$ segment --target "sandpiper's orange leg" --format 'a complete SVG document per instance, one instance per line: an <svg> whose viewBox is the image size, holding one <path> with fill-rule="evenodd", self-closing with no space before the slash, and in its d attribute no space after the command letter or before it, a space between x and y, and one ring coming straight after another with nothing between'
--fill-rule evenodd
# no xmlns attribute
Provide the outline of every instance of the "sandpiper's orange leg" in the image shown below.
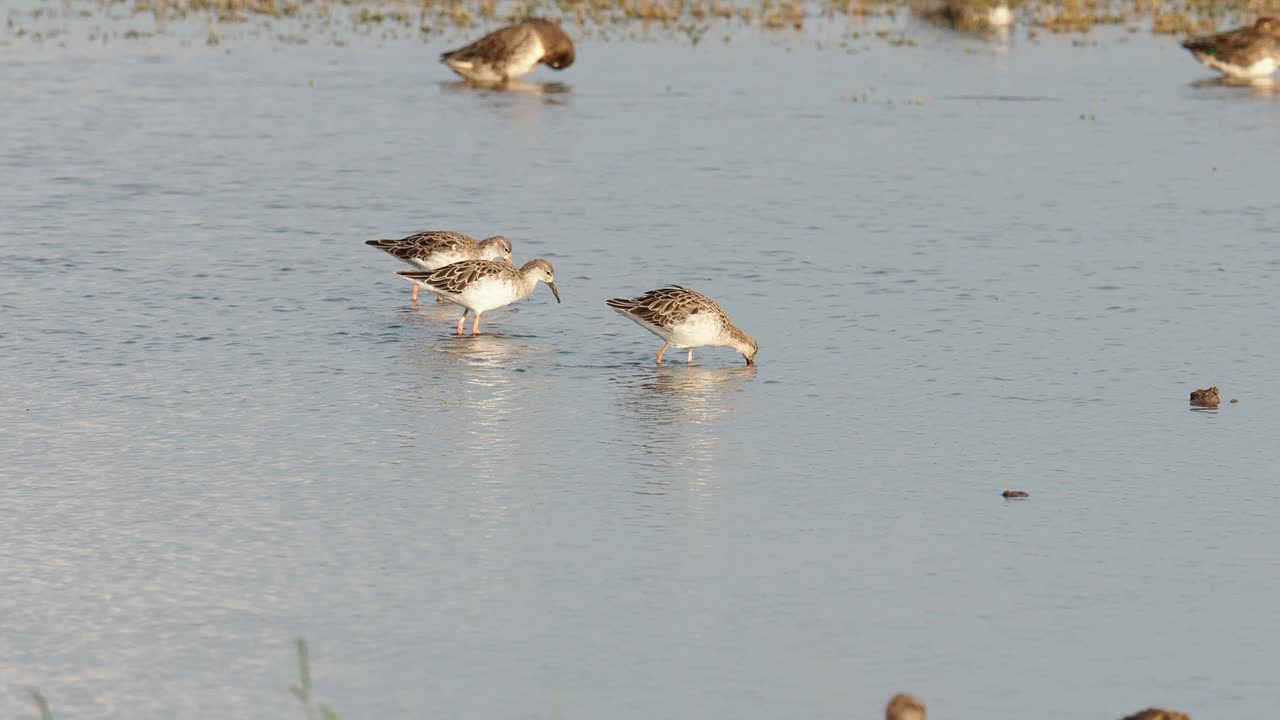
<svg viewBox="0 0 1280 720"><path fill-rule="evenodd" d="M670 347L670 343L668 342L658 351L657 356L657 364L660 365L662 364L662 357L666 350Z"/></svg>
<svg viewBox="0 0 1280 720"><path fill-rule="evenodd" d="M472 335L475 336L480 334L479 326L480 316L481 314L477 313L473 324Z"/></svg>
<svg viewBox="0 0 1280 720"><path fill-rule="evenodd" d="M693 363L692 354L693 356L693 350L691 347L688 351L687 362L690 365L694 364Z"/></svg>
<svg viewBox="0 0 1280 720"><path fill-rule="evenodd" d="M419 290L419 286L416 284L414 284L412 290L412 303L415 304L417 303L417 298Z"/></svg>
<svg viewBox="0 0 1280 720"><path fill-rule="evenodd" d="M438 295L436 296L437 300L437 303L440 304L444 303L444 300L442 296Z"/></svg>
<svg viewBox="0 0 1280 720"><path fill-rule="evenodd" d="M467 315L469 311L464 309L464 313L457 323L457 335L461 336L463 333L463 326Z"/></svg>

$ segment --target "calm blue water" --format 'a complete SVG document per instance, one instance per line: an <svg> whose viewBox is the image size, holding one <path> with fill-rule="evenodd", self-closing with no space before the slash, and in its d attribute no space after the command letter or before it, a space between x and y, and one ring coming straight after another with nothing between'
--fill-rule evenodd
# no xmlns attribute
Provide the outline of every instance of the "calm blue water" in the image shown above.
<svg viewBox="0 0 1280 720"><path fill-rule="evenodd" d="M1276 374L1280 245L1273 157L1280 155L1280 94L1192 84L1205 74L1170 38L1101 30L1083 48L1055 35L991 43L910 25L919 47L896 47L868 35L826 48L738 31L732 41L583 42L573 69L530 77L566 86L546 95L459 91L433 57L447 41L291 46L253 37L211 48L158 39L103 44L7 42L0 56L0 604L0 716L33 717L21 686L40 685L60 718L277 718L301 715L289 693L294 635L310 639L319 694L348 718L574 718L875 718L893 691L918 693L938 718L1112 718L1157 703L1203 718L1265 718L1280 699L1273 675L1280 550ZM486 316L486 336L454 338L455 310L410 303L400 266L362 241L432 228L511 236L518 262L543 256L556 266L562 306L542 287L518 306ZM754 370L729 350L699 350L694 367L652 365L660 341L605 308L605 298L681 282L715 297L761 345ZM1223 389L1220 411L1190 411L1186 393L1214 383ZM1030 491L1029 501L1003 501L1004 488Z"/></svg>

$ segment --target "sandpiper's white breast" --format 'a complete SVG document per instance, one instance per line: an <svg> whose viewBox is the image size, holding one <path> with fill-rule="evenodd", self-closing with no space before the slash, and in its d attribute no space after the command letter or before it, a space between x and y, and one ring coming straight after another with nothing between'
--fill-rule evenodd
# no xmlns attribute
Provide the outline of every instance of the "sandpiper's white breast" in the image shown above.
<svg viewBox="0 0 1280 720"><path fill-rule="evenodd" d="M425 270L435 270L443 267L447 265L466 260L471 259L467 254L455 251L433 253L424 259L415 257L414 262Z"/></svg>
<svg viewBox="0 0 1280 720"><path fill-rule="evenodd" d="M459 296L460 303L478 312L483 312L513 303L521 297L519 290L511 278L504 275L487 277L476 280L469 284Z"/></svg>
<svg viewBox="0 0 1280 720"><path fill-rule="evenodd" d="M682 349L706 346L718 342L722 333L722 326L719 319L715 315L703 312L690 315L683 321L669 328L670 335L669 339L672 345Z"/></svg>

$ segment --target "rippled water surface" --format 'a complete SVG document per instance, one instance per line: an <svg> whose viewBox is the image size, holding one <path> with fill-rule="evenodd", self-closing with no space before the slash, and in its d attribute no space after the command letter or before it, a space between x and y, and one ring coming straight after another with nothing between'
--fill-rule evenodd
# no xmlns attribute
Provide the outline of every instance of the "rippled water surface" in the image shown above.
<svg viewBox="0 0 1280 720"><path fill-rule="evenodd" d="M1280 257L1275 157L1280 157L1280 95L1192 82L1205 74L1170 38L1101 31L1079 46L1060 36L990 42L924 29L915 48L863 37L850 52L740 34L732 41L583 42L573 69L529 78L564 83L540 94L462 91L421 43L286 47L261 40L214 48L150 42L0 47L0 588L0 716L31 716L21 685L39 685L65 718L281 718L300 714L288 692L294 635L310 639L319 693L350 720L385 718L636 718L870 718L900 688L922 695L936 718L1111 718L1157 703L1205 718L1265 718L1280 700L1274 675L1280 569L1276 375ZM526 302L486 317L486 336L453 337L454 309L410 301L396 261L362 242L434 227L512 237L518 262L540 256L555 264L562 306L541 286ZM721 348L655 368L658 340L604 307L605 298L680 282L715 297L761 345L755 369ZM1187 392L1214 383L1223 389L1220 411L1189 410ZM1028 490L1028 501L1003 501L1005 488Z"/></svg>

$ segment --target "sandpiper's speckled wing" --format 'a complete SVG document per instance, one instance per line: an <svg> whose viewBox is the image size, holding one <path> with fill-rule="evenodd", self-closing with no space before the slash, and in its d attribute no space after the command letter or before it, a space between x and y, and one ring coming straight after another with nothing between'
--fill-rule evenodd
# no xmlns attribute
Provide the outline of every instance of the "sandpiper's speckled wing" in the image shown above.
<svg viewBox="0 0 1280 720"><path fill-rule="evenodd" d="M616 298L605 301L608 306L652 326L663 328L669 328L681 323L693 314L704 313L711 314L727 321L727 315L720 306L709 298L693 290L679 286L671 286L650 291L634 298Z"/></svg>
<svg viewBox="0 0 1280 720"><path fill-rule="evenodd" d="M1249 26L1217 34L1192 38L1182 41L1182 46L1198 56L1202 55L1214 58L1224 63L1241 67L1248 67L1267 59L1280 56L1280 41L1274 36L1264 32L1253 26Z"/></svg>
<svg viewBox="0 0 1280 720"><path fill-rule="evenodd" d="M411 261L416 258L425 258L433 254L444 252L462 253L476 246L476 240L464 234L450 231L426 231L398 239L383 239L366 241L366 244L377 248L405 261Z"/></svg>
<svg viewBox="0 0 1280 720"><path fill-rule="evenodd" d="M499 29L464 47L443 53L441 57L441 61L481 62L496 65L506 65L517 55L529 52L534 46L541 47L536 29L527 22Z"/></svg>
<svg viewBox="0 0 1280 720"><path fill-rule="evenodd" d="M399 271L397 274L419 283L438 293L449 295L459 295L471 284L488 277L501 277L515 272L510 266L489 260L468 260L447 265L434 271L416 270Z"/></svg>

